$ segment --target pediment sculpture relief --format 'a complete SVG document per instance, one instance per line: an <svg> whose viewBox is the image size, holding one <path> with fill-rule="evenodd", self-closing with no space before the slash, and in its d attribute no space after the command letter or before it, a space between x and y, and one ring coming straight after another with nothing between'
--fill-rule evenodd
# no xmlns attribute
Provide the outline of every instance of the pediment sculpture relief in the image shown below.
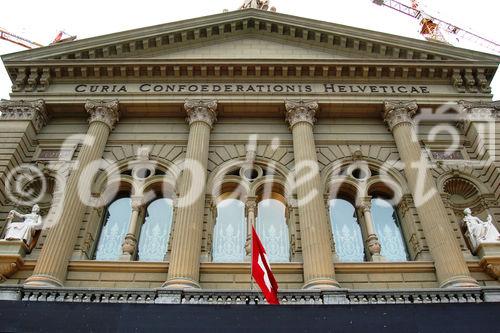
<svg viewBox="0 0 500 333"><path fill-rule="evenodd" d="M497 242L500 243L500 234L497 229L493 224L491 215L488 215L487 221L482 221L480 218L473 216L470 208L466 208L464 211L465 215L462 222L466 225L467 229L466 235L470 241L474 252L483 243L493 243Z"/></svg>

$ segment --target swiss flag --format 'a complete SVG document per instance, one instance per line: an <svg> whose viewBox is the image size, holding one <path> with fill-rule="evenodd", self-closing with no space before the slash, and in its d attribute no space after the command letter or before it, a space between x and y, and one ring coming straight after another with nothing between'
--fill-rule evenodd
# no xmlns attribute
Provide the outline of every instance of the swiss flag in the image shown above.
<svg viewBox="0 0 500 333"><path fill-rule="evenodd" d="M278 285L275 279L269 264L265 250L253 226L252 227L252 275L255 281L259 286L269 304L279 304L278 295Z"/></svg>

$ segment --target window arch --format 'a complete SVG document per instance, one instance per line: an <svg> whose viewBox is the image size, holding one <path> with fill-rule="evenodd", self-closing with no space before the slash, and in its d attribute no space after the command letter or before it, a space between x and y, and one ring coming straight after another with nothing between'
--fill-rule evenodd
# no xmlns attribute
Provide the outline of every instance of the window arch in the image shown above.
<svg viewBox="0 0 500 333"><path fill-rule="evenodd" d="M118 182L105 186L106 178L98 180L94 185L103 198L113 195L110 189L118 188L119 192L112 203L107 207L94 254L94 259L114 261L118 260L129 261L165 261L173 220L174 211L173 198L174 191L171 175L163 169L155 169L149 160L131 162L127 169L114 169L109 172L119 172L118 179L112 179Z"/></svg>
<svg viewBox="0 0 500 333"><path fill-rule="evenodd" d="M388 201L382 198L373 198L371 201L371 212L375 230L381 245L381 255L388 261L393 261L400 262L408 260L408 253L405 244L398 217L394 208Z"/></svg>
<svg viewBox="0 0 500 333"><path fill-rule="evenodd" d="M256 226L256 230L265 248L270 262L290 262L290 249L289 232L286 217L286 207L282 200L277 199L281 196L275 194L272 198L261 200L258 204Z"/></svg>
<svg viewBox="0 0 500 333"><path fill-rule="evenodd" d="M146 207L146 215L140 231L140 237L138 247L138 261L163 261L167 250L173 217L173 203L172 199L166 198L161 198L153 201Z"/></svg>
<svg viewBox="0 0 500 333"><path fill-rule="evenodd" d="M214 236L212 252L212 260L215 262L243 262L245 258L246 224L245 221L245 205L241 200L235 199L226 199L221 201L217 205L217 217L214 229Z"/></svg>
<svg viewBox="0 0 500 333"><path fill-rule="evenodd" d="M131 203L131 199L128 197L121 197L112 202L108 207L103 227L102 228L95 256L95 260L118 260L122 252L122 244L128 229L132 212Z"/></svg>
<svg viewBox="0 0 500 333"><path fill-rule="evenodd" d="M363 240L360 226L354 205L347 200L340 198L336 198L329 201L330 222L335 242L336 253L340 261L349 262L363 262L365 258Z"/></svg>

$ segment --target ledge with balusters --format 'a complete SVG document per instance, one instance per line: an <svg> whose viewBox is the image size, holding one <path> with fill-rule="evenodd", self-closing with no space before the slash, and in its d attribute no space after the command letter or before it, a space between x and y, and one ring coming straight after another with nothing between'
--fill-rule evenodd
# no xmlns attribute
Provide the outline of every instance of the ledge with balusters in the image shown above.
<svg viewBox="0 0 500 333"><path fill-rule="evenodd" d="M182 290L148 289L105 289L83 288L37 288L18 286L0 286L0 300L35 302L65 302L98 303L158 304L177 304L250 305L267 304L259 291L209 290ZM354 305L363 304L431 304L500 302L500 287L483 287L481 288L449 289L419 289L397 290L356 290L340 289L332 291L294 290L279 292L279 298L282 305L311 305L334 304Z"/></svg>

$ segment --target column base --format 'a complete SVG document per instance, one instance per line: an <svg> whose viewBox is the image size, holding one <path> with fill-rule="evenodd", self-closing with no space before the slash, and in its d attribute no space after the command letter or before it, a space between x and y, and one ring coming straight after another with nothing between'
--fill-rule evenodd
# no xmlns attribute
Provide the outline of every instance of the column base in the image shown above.
<svg viewBox="0 0 500 333"><path fill-rule="evenodd" d="M201 289L201 287L198 282L195 281L190 279L184 278L174 278L167 280L162 286L162 288L167 289L173 290L194 289Z"/></svg>
<svg viewBox="0 0 500 333"><path fill-rule="evenodd" d="M340 288L340 284L335 280L330 278L317 278L319 279L315 279L307 281L302 288L307 290L311 289L328 290L335 290Z"/></svg>
<svg viewBox="0 0 500 333"><path fill-rule="evenodd" d="M47 275L34 275L25 280L24 285L24 286L31 287L64 287L63 282L59 280L54 277Z"/></svg>
<svg viewBox="0 0 500 333"><path fill-rule="evenodd" d="M440 288L478 288L479 286L478 282L476 280L469 276L455 276L444 281L440 283Z"/></svg>

